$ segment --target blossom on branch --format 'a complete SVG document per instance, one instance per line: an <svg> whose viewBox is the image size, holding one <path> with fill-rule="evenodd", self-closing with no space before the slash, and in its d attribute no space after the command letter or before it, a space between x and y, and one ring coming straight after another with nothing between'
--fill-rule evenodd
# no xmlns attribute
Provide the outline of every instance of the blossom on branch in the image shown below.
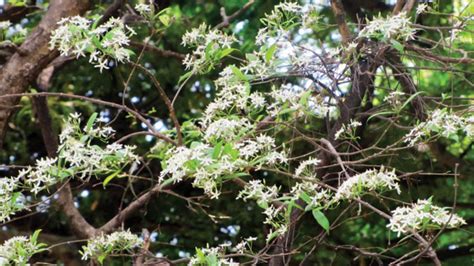
<svg viewBox="0 0 474 266"><path fill-rule="evenodd" d="M462 218L456 214L450 213L448 209L444 207L440 207L433 205L431 199L426 200L419 200L407 207L399 207L392 211L392 217L389 224L386 226L392 231L396 232L398 237L403 234L419 231L423 231L440 229L446 226L446 228L455 228L467 223Z"/></svg>

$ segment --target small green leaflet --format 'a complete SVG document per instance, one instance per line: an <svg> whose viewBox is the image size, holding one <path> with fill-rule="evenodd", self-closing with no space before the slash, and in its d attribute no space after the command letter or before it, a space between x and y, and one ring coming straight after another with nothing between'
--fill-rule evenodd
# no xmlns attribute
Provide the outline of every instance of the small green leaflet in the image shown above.
<svg viewBox="0 0 474 266"><path fill-rule="evenodd" d="M220 155L222 148L222 142L218 142L220 143L217 143L215 147L213 148L212 155L212 159L218 159Z"/></svg>
<svg viewBox="0 0 474 266"><path fill-rule="evenodd" d="M395 49L401 53L403 53L404 49L404 46L399 42L393 39L391 39L390 42Z"/></svg>
<svg viewBox="0 0 474 266"><path fill-rule="evenodd" d="M170 16L166 14L164 14L158 17L161 22L162 22L164 26L168 27L170 23Z"/></svg>
<svg viewBox="0 0 474 266"><path fill-rule="evenodd" d="M329 225L329 221L327 218L321 211L317 209L313 209L312 212L313 215L319 225L327 232L329 232L330 224Z"/></svg>
<svg viewBox="0 0 474 266"><path fill-rule="evenodd" d="M108 176L107 176L103 182L103 186L106 187L107 184L117 176L120 172L120 170L118 170L116 171Z"/></svg>
<svg viewBox="0 0 474 266"><path fill-rule="evenodd" d="M426 93L423 91L419 91L409 97L400 108L400 110L404 109L415 97L418 97L418 95Z"/></svg>
<svg viewBox="0 0 474 266"><path fill-rule="evenodd" d="M187 72L181 76L180 77L178 81L178 83L180 86L183 84L181 83L185 81L193 75L193 72L191 71L189 71Z"/></svg>
<svg viewBox="0 0 474 266"><path fill-rule="evenodd" d="M275 52L277 47L276 44L273 44L273 45L269 47L265 54L265 59L267 63L271 60Z"/></svg>
<svg viewBox="0 0 474 266"><path fill-rule="evenodd" d="M233 65L230 66L232 71L239 79L243 81L247 81L248 80L246 76L242 73L240 69Z"/></svg>
<svg viewBox="0 0 474 266"><path fill-rule="evenodd" d="M87 132L91 130L94 123L98 115L99 114L95 112L95 113L92 114L88 120L86 126L86 132Z"/></svg>

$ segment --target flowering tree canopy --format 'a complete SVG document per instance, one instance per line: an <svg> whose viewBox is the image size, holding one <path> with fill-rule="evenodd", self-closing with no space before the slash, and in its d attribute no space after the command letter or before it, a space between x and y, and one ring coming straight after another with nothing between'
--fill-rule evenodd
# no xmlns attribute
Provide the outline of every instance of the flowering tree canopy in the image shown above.
<svg viewBox="0 0 474 266"><path fill-rule="evenodd" d="M472 42L474 7L473 1L342 1L143 1L27 0L0 2L0 220L1 226L0 265L26 265L37 262L70 265L217 265L261 264L266 265L344 265L356 262L361 265L448 264L472 263L474 244L472 236L474 193L474 106Z"/></svg>

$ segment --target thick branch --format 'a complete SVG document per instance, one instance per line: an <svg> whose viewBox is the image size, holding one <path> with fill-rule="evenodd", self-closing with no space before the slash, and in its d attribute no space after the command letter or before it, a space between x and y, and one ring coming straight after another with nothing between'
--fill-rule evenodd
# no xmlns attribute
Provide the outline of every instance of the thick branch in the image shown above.
<svg viewBox="0 0 474 266"><path fill-rule="evenodd" d="M20 47L16 53L3 65L0 71L0 95L19 93L24 92L31 82L34 81L42 69L58 55L58 53L49 49L49 42L51 33L57 26L57 22L62 18L81 14L87 10L89 0L52 0L48 10L39 24ZM15 106L18 102L20 98L4 98L0 100L0 147L2 144L9 118Z"/></svg>
<svg viewBox="0 0 474 266"><path fill-rule="evenodd" d="M344 9L344 8L340 0L331 0L331 7L335 17L336 21L337 25L338 23L339 32L341 35L343 44L346 44L350 42L351 38L351 34L349 29L345 20L346 15Z"/></svg>
<svg viewBox="0 0 474 266"><path fill-rule="evenodd" d="M113 232L117 228L129 217L138 210L144 205L156 194L162 189L162 186L159 184L154 186L151 190L142 195L121 211L109 221L98 230L107 233Z"/></svg>
<svg viewBox="0 0 474 266"><path fill-rule="evenodd" d="M68 219L69 224L75 235L81 238L88 238L95 235L98 231L86 221L74 204L73 195L69 183L58 185L58 205ZM48 106L46 96L33 98L33 104L42 134L44 143L49 157L56 157L58 148L58 138L57 133L54 132Z"/></svg>

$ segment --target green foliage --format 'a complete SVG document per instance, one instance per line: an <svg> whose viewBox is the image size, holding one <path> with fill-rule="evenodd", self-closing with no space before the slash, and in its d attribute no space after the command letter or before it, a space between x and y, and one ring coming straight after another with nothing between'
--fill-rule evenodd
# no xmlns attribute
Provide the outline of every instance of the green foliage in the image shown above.
<svg viewBox="0 0 474 266"><path fill-rule="evenodd" d="M219 255L210 255L195 247L216 246L229 240L234 245L248 236L259 237L253 246L256 251L279 238L278 232L269 233L273 225L264 223L266 217L261 211L272 206L272 202L235 200L242 188L234 180L266 180L268 184L288 193L298 181L279 172L293 173L304 158L315 155L315 150L328 149L317 140L329 137L330 127L342 114L335 112L331 118L326 111L314 115L315 105L329 98L343 99L330 104L336 108L349 100L351 71L358 68L360 62L371 61L380 47L389 49L391 55L401 55L401 62L408 68L401 70L411 75L417 92L408 93L402 88L399 77L390 66L379 67L374 76L373 94L364 96L354 121L361 121L364 126L349 128L350 120L344 121L345 133L336 147L343 162L356 161L346 168L351 175L382 165L397 169L403 194L385 190L366 193L361 183L355 188L357 197L388 213L403 202L412 202L435 195L431 202L440 206L452 206L453 201L459 203L455 212L469 221L473 219L474 184L470 181L474 160L473 140L460 128L455 133L443 135L446 130L441 127L424 128L426 135L411 148L396 145L410 130L421 123L415 115L417 99L422 98L424 107L429 110L447 107L446 112L466 119L472 114L472 64L442 63L432 58L428 59L413 51L410 46L431 46L425 50L440 56L463 57L461 50L472 51L472 23L468 20L465 30L450 41L450 28L458 17L450 15L462 1L435 1L427 13L406 16L415 23L437 28L417 29L411 24L390 37L380 28L354 39L356 47L346 54L346 47L330 54L332 48L342 46L330 5L320 5L303 21L298 12L277 9L274 18L263 18L281 1L257 1L218 32L223 35L235 36L236 42L225 48L219 38L204 44L202 52L194 57L202 60L198 69L183 67L182 56L194 49L181 45L181 36L205 22L207 31L222 22L221 7L230 15L244 7L244 1L227 1L161 1L140 18L135 14L127 22L137 33L130 40L157 48L146 50L142 46L128 45L126 51L130 61L141 64L154 74L171 100L179 93L174 104L183 137L183 147L192 149L208 143L204 158L216 162L204 168L212 173L222 170L225 158L236 164L243 155L238 143L257 136L261 132L240 130L233 141L212 136L204 142L205 129L201 115L222 90L214 82L226 65L232 74L231 82L243 85L243 95L265 94L287 83L306 85L295 101L282 102L275 118L262 132L275 136L276 149L288 150L289 163L277 169L262 167L264 158L257 158L215 178L219 200L211 200L203 192L205 186L193 183L195 175L204 164L200 159L186 160L187 178L180 183L164 175L163 187L182 197L175 197L163 191L152 197L145 206L123 221L123 226L137 233L145 228L158 234L150 243L149 252L178 260L178 254L195 255L201 265L218 265ZM400 257L418 248L414 243L402 240L403 245L395 245L400 239L387 230L387 221L356 203L343 202L330 208L312 205L316 190L277 198L286 208L275 224L287 222L294 210L306 212L295 235L294 246L300 247L292 262L301 262L321 231L329 233L306 262L311 265L350 264L356 256L361 264L374 263L354 250L332 248L352 246L392 257ZM135 146L142 162L136 166L121 163L121 153L105 158L105 166L93 182L71 181L78 209L89 222L98 228L157 183L162 171L173 163L173 145L150 135L141 134L128 137L123 142ZM177 132L160 95L150 80L131 64L114 62L100 73L85 57L69 62L55 71L49 91L81 95L126 105L140 113L164 135L176 140ZM22 97L10 122L0 157L2 177L17 176L17 168L5 166L34 165L35 160L46 156L35 108L28 97ZM80 100L47 97L55 134L62 131L64 117L77 111L90 119L77 127L77 131L91 131L99 118L107 118L117 132L106 141L111 143L134 132L149 131L140 121L122 111ZM260 27L268 27L268 35L277 38L300 38L295 47L309 39L317 54L330 62L324 67L332 69L331 59L344 58L345 70L334 74L332 81L311 68L299 78L282 58L285 49L270 41L257 46L255 38ZM72 236L67 216L54 206L5 226L9 234L19 229L33 231L30 224L41 224L44 231L62 236ZM435 248L445 255L474 245L470 223L461 230L444 231L435 242ZM9 35L2 31L1 38L20 45L45 13L43 9L28 15L24 31ZM270 114L267 107L241 111L233 107L224 111L227 118L246 117L255 125ZM113 38L111 31L92 38L92 46L111 56L115 51L100 44ZM88 137L82 132L76 139L98 151L105 149L105 139ZM345 176L331 155L334 165L324 168L338 173L324 177L328 184L338 186ZM272 71L265 80L241 67L253 61ZM60 162L57 169L50 173L62 180L70 179L79 172ZM91 11L84 15L96 21L112 1L94 1ZM378 10L362 7L368 18L380 18L379 23L391 14L391 10ZM446 265L471 263L472 252L467 252L468 256L442 259ZM16 190L9 202L17 212L24 194ZM426 144L428 140L439 146L438 153L447 155L455 161L442 160ZM111 250L96 258L101 264L126 263L116 258L105 259ZM315 166L303 172L307 179L321 169ZM453 199L454 171L458 176L457 198ZM433 229L426 220L424 237L431 238ZM297 30L306 22L311 32L302 34ZM45 247L36 242L37 232L30 239L41 252ZM393 151L381 154L380 147L396 146ZM58 263L55 259L45 255L37 260ZM42 191L33 201L50 196L47 191ZM356 36L358 24L350 23L349 28ZM164 55L159 51L175 51L179 56ZM282 29L289 32L288 36L273 35ZM130 1L120 14L139 1ZM309 84L298 83L301 79L314 80ZM24 1L8 1L20 7ZM335 77L348 78L338 84ZM472 3L463 13L472 12ZM77 36L84 33L73 29ZM362 147L369 150L356 153ZM351 22L350 13L344 18Z"/></svg>

